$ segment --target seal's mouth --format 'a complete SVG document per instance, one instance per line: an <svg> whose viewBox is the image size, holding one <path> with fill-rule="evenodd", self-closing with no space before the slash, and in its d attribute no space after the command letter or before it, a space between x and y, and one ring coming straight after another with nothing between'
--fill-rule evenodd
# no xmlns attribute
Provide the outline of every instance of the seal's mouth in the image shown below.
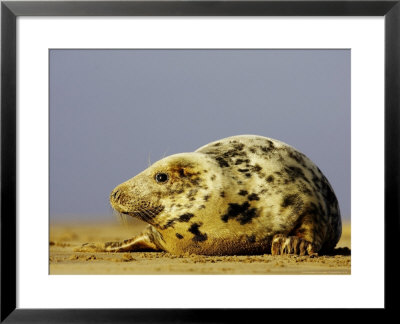
<svg viewBox="0 0 400 324"><path fill-rule="evenodd" d="M155 217L165 208L161 207L157 207L159 208L143 209L130 212L120 212L114 209L114 213L121 221L121 222L125 224L130 222L133 218L137 218L151 225L155 225Z"/></svg>
<svg viewBox="0 0 400 324"><path fill-rule="evenodd" d="M135 212L136 213L127 213L119 212L114 209L113 212L114 215L121 224L126 225L132 224L134 219L138 219L143 221L149 224L152 224L153 221L147 216L145 214L141 213L140 214Z"/></svg>

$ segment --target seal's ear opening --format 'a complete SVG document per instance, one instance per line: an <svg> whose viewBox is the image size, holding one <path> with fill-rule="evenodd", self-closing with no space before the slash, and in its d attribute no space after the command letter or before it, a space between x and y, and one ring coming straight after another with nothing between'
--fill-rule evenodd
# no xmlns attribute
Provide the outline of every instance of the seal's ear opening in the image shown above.
<svg viewBox="0 0 400 324"><path fill-rule="evenodd" d="M178 170L179 176L182 177L189 177L193 175L194 174L193 170L189 167L180 167Z"/></svg>
<svg viewBox="0 0 400 324"><path fill-rule="evenodd" d="M188 177L192 177L199 173L197 170L196 170L191 166L179 166L179 169L178 167L177 172L181 178Z"/></svg>

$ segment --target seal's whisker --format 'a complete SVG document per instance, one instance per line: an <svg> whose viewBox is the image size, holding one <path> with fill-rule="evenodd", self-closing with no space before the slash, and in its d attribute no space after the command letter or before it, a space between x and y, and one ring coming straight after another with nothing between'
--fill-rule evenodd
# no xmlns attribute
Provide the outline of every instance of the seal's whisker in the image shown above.
<svg viewBox="0 0 400 324"><path fill-rule="evenodd" d="M151 219L148 215L144 213L144 210L139 210L141 211L137 211L136 213L143 221L150 222L151 220Z"/></svg>
<svg viewBox="0 0 400 324"><path fill-rule="evenodd" d="M146 214L147 215L152 218L154 218L156 216L155 213L154 213L150 210L144 210L144 211Z"/></svg>
<svg viewBox="0 0 400 324"><path fill-rule="evenodd" d="M149 219L150 219L150 217L146 211L144 210L143 210L140 212L144 215Z"/></svg>
<svg viewBox="0 0 400 324"><path fill-rule="evenodd" d="M153 215L148 211L145 212L145 213L147 217L149 220L149 222L153 223L153 218L154 220L155 215Z"/></svg>
<svg viewBox="0 0 400 324"><path fill-rule="evenodd" d="M123 225L127 225L129 224L129 220L128 215L124 214L120 215L123 217L121 217L122 219Z"/></svg>
<svg viewBox="0 0 400 324"><path fill-rule="evenodd" d="M164 153L162 157L163 158L165 158L167 153L169 149L169 148L168 146Z"/></svg>
<svg viewBox="0 0 400 324"><path fill-rule="evenodd" d="M127 216L125 214L121 214L121 218L123 225L127 225L128 221L127 220Z"/></svg>
<svg viewBox="0 0 400 324"><path fill-rule="evenodd" d="M113 214L114 216L121 225L127 226L131 224L132 222L132 217L130 215L120 212L113 210Z"/></svg>
<svg viewBox="0 0 400 324"><path fill-rule="evenodd" d="M122 214L115 210L113 210L113 215L117 220L117 221L121 223L123 222L122 215Z"/></svg>

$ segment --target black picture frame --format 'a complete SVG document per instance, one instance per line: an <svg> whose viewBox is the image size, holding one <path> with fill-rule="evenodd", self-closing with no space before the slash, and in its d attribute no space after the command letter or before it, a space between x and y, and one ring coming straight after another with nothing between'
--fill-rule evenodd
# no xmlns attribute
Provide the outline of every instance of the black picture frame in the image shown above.
<svg viewBox="0 0 400 324"><path fill-rule="evenodd" d="M115 323L173 322L177 323L220 322L236 322L245 317L249 322L258 317L265 318L267 309L209 309L205 310L185 309L20 309L16 307L16 157L16 20L17 16L384 16L385 24L385 199L385 310L394 309L397 304L395 294L398 287L398 276L396 268L390 265L394 262L390 256L396 255L397 245L391 242L399 235L400 220L399 185L400 176L399 169L400 143L399 139L400 107L400 0L351 0L347 1L323 0L299 1L301 0L217 1L182 0L178 1L142 1L128 0L119 1L1 1L1 8L1 322L10 323L87 323L92 322ZM371 244L373 244L373 233L371 233Z"/></svg>

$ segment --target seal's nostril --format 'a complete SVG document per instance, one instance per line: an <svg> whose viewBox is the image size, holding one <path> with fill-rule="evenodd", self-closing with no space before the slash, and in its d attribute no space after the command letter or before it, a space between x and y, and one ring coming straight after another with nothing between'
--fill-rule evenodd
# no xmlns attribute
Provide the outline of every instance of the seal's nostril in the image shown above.
<svg viewBox="0 0 400 324"><path fill-rule="evenodd" d="M112 195L114 199L118 199L120 195L120 191L118 190L114 191L114 193Z"/></svg>

